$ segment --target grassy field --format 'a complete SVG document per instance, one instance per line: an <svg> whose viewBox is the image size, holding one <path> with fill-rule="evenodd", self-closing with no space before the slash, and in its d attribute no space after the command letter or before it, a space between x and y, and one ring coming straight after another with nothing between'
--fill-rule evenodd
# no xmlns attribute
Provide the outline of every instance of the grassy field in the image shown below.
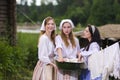
<svg viewBox="0 0 120 80"><path fill-rule="evenodd" d="M22 47L35 46L37 46L39 35L40 34L28 33L23 33L19 32L21 33L17 33L17 44Z"/></svg>
<svg viewBox="0 0 120 80"><path fill-rule="evenodd" d="M26 56L23 56L27 58L24 60L25 64L24 63L24 68L21 70L22 74L20 72L19 76L22 76L17 78L20 78L16 80L31 80L32 78L33 71L35 66L38 59L37 54L37 46L38 42L39 34L29 33L23 33L19 32L21 33L17 33L17 46L21 47L22 48L22 52L24 52L19 54L23 54Z"/></svg>

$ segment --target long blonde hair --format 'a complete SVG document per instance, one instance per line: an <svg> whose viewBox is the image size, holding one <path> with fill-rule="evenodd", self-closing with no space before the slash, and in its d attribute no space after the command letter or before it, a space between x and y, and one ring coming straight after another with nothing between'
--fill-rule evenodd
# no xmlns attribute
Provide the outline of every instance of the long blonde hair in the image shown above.
<svg viewBox="0 0 120 80"><path fill-rule="evenodd" d="M51 38L51 40L54 44L55 46L55 38L56 34L55 36L55 30L53 30L51 34L50 40ZM51 17L47 17L45 18L45 22L44 26L47 26L45 25L49 22L47 21L53 20L55 24L55 20ZM42 31L41 29L40 34L40 36L44 34L46 31Z"/></svg>
<svg viewBox="0 0 120 80"><path fill-rule="evenodd" d="M73 31L71 31L69 35L69 39L72 45L72 47L76 47L75 38L74 34L73 36ZM60 36L61 34L61 37L64 42L64 43L66 46L67 48L69 45L69 41L68 43L67 37L64 33L62 29ZM63 24L64 24L64 23L63 22Z"/></svg>

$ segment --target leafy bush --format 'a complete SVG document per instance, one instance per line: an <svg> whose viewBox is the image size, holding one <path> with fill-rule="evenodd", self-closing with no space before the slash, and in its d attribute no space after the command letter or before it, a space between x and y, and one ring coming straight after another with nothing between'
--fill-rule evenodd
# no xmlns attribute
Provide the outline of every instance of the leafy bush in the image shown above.
<svg viewBox="0 0 120 80"><path fill-rule="evenodd" d="M19 33L17 35L17 43L19 43L15 46L11 46L5 41L0 41L0 80L31 80L32 72L35 66L37 59L37 49L38 35L33 34Z"/></svg>
<svg viewBox="0 0 120 80"><path fill-rule="evenodd" d="M29 69L34 69L37 59L38 59L37 54L37 46L39 35L40 34L36 34L24 33L18 33L17 36L18 40L17 44L18 43L17 45L23 49L23 51L27 51L28 52L24 54L27 54L27 58L25 62L26 62L26 63L25 67Z"/></svg>
<svg viewBox="0 0 120 80"><path fill-rule="evenodd" d="M1 78L8 80L13 80L13 78L17 76L18 73L19 75L19 70L20 72L23 67L24 67L25 63L24 61L27 59L27 55L25 54L26 52L27 54L27 50L25 53L23 51L22 48L21 48L17 46L13 47L8 44L8 43L4 41L0 41L0 46L1 44L0 48L0 52L1 50L0 55L1 55L0 58L0 72L2 76L2 78L0 75L0 79Z"/></svg>

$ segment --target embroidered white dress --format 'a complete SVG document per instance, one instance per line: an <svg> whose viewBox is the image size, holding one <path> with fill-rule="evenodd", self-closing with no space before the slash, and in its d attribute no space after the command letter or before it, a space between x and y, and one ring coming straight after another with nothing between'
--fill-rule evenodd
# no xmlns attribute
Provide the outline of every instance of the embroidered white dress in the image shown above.
<svg viewBox="0 0 120 80"><path fill-rule="evenodd" d="M66 58L73 59L77 58L77 53L81 52L80 51L80 48L78 39L76 37L75 39L76 47L73 48L69 40L69 44L70 44L67 48L65 45L60 35L58 35L55 40L56 47L55 50L56 58L58 58L57 52L57 48L61 48L62 50L62 54L63 58ZM70 71L59 69L60 70L56 73L58 73L57 76L57 80L78 80L78 72L76 71Z"/></svg>
<svg viewBox="0 0 120 80"><path fill-rule="evenodd" d="M40 37L38 47L38 59L39 59L35 68L33 74L32 80L54 80L53 77L53 66L49 65L48 64L53 62L53 58L54 52L53 54L54 50L54 46L52 42L47 36L48 35L44 34Z"/></svg>

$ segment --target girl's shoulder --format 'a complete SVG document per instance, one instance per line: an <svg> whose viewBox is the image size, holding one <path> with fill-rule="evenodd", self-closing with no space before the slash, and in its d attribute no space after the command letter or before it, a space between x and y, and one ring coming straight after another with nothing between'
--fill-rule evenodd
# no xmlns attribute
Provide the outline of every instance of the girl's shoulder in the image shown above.
<svg viewBox="0 0 120 80"><path fill-rule="evenodd" d="M75 41L79 42L79 39L76 37L74 37Z"/></svg>
<svg viewBox="0 0 120 80"><path fill-rule="evenodd" d="M98 45L98 43L97 42L93 42L89 45Z"/></svg>
<svg viewBox="0 0 120 80"><path fill-rule="evenodd" d="M92 47L100 47L98 43L97 42L93 42L89 45Z"/></svg>
<svg viewBox="0 0 120 80"><path fill-rule="evenodd" d="M61 37L62 36L58 35L54 38L59 39L61 39Z"/></svg>
<svg viewBox="0 0 120 80"><path fill-rule="evenodd" d="M55 41L59 43L63 43L61 42L63 41L60 35L58 35L55 37Z"/></svg>
<svg viewBox="0 0 120 80"><path fill-rule="evenodd" d="M44 34L40 36L39 40L43 40L43 41L48 39L48 37Z"/></svg>

